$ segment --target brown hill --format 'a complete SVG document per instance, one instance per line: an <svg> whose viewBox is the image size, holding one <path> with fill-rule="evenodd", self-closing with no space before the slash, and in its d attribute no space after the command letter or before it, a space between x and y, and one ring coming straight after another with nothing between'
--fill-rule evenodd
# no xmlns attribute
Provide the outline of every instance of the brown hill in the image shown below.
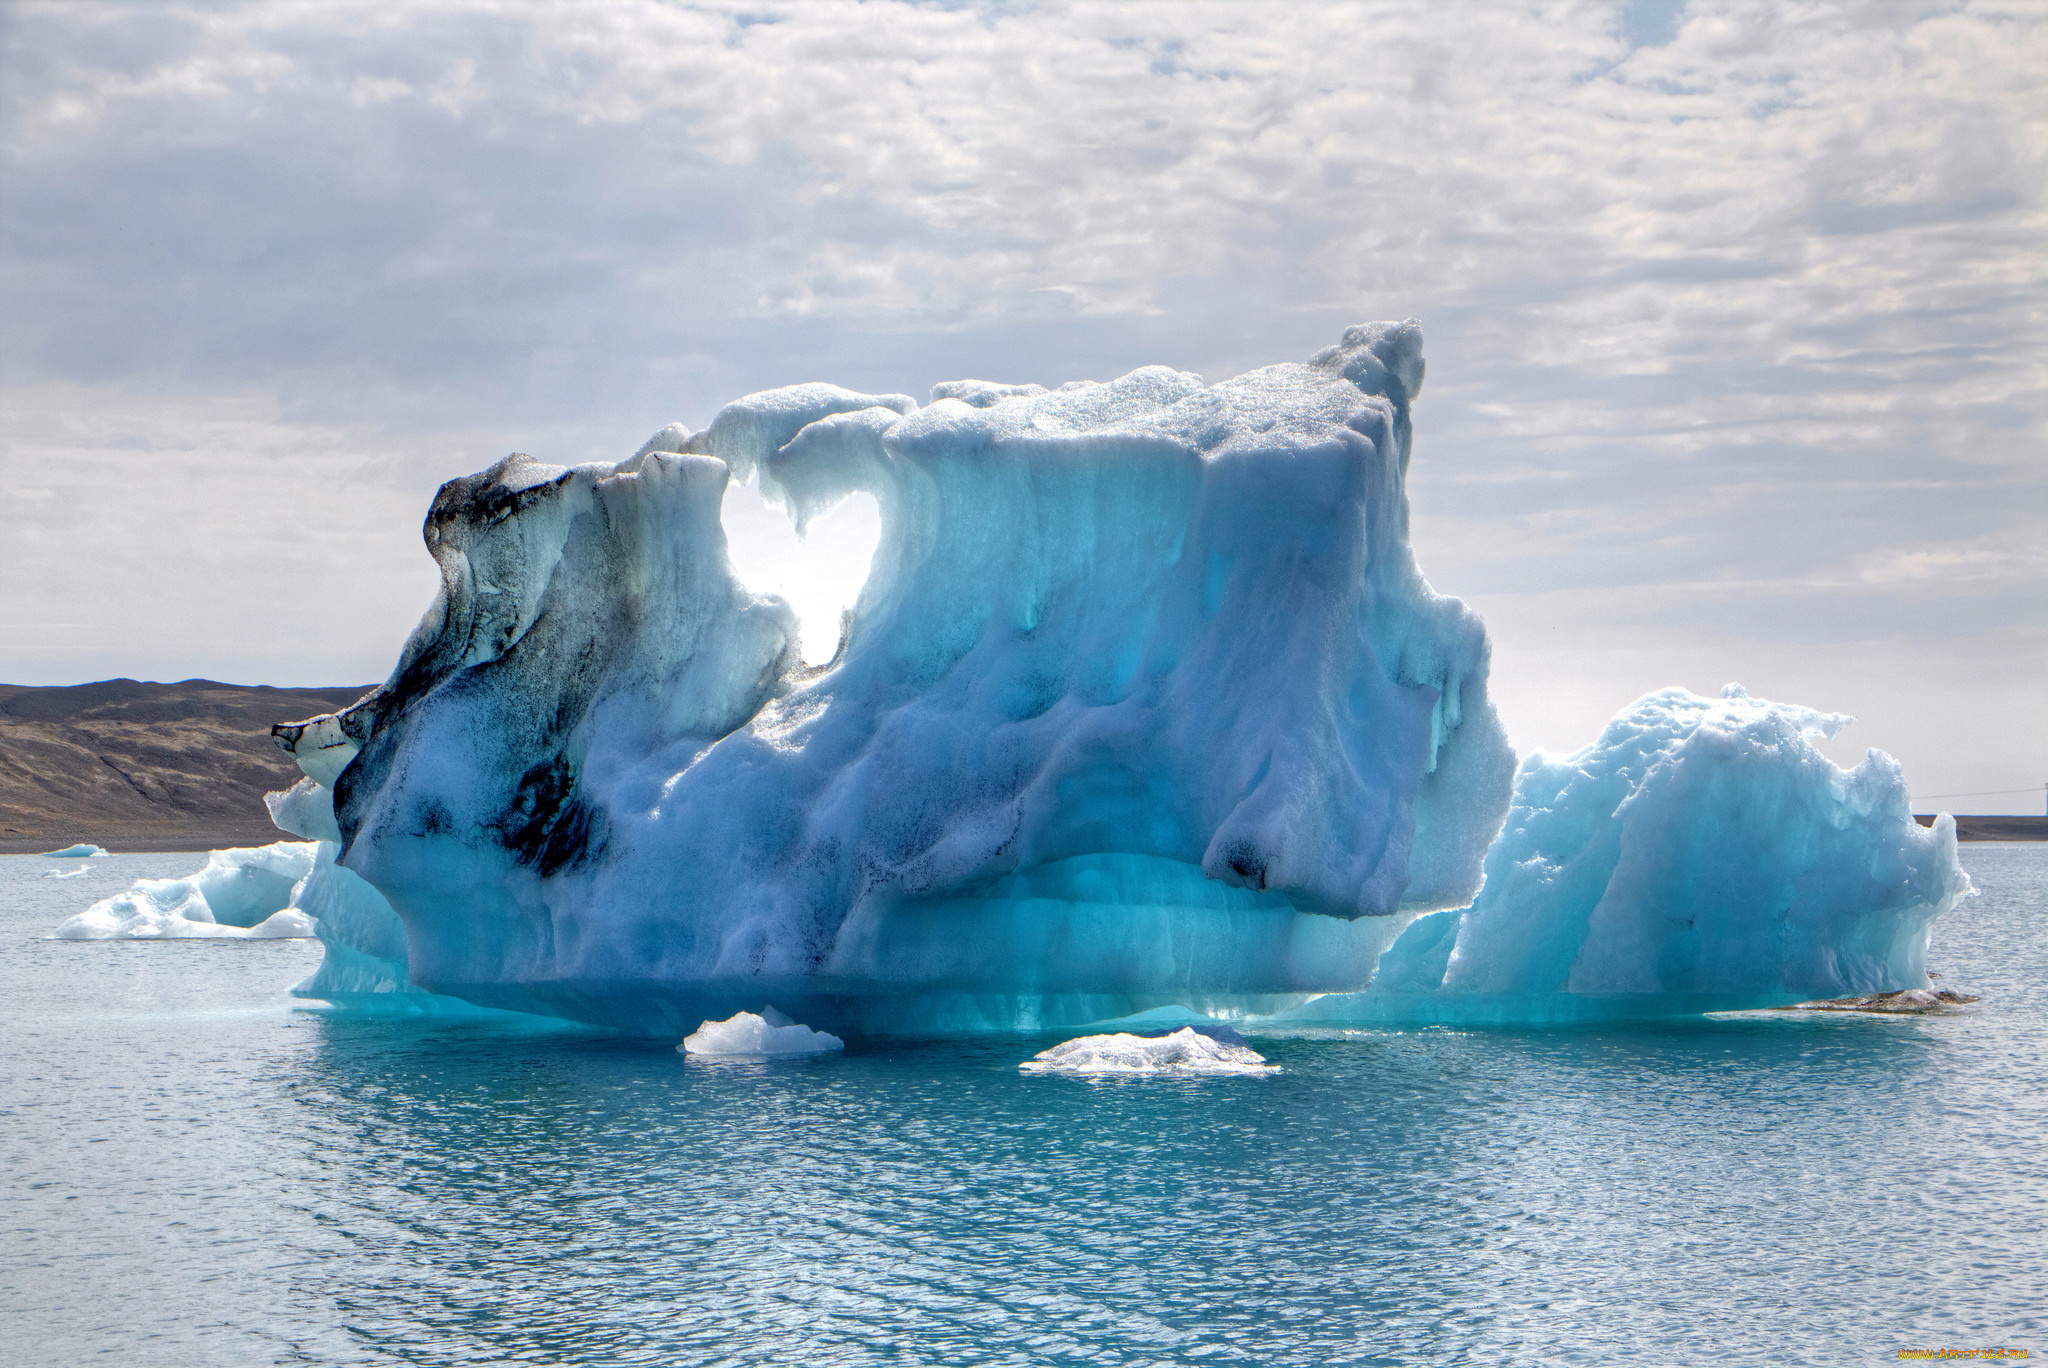
<svg viewBox="0 0 2048 1368"><path fill-rule="evenodd" d="M67 687L0 686L0 854L47 850L89 841L116 851L202 850L285 839L269 822L263 793L292 785L301 774L271 739L270 726L342 708L368 691L362 687L288 689L240 686L201 679L166 684L117 679Z"/></svg>

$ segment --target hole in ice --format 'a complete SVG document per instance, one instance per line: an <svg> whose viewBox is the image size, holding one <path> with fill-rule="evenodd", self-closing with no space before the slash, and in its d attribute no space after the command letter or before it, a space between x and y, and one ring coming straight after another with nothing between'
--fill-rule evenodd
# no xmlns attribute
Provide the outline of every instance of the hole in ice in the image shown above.
<svg viewBox="0 0 2048 1368"><path fill-rule="evenodd" d="M880 533L879 509L873 495L857 492L828 514L812 519L806 536L799 538L787 516L764 503L756 482L729 485L721 510L731 564L742 582L756 594L777 594L787 600L800 618L803 660L812 666L830 661L838 646L842 613L854 605L866 580Z"/></svg>

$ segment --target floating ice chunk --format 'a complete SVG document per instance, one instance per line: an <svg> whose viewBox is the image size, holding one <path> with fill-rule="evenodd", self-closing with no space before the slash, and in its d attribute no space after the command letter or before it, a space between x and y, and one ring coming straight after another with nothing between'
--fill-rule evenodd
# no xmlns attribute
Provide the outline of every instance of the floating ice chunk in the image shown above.
<svg viewBox="0 0 2048 1368"><path fill-rule="evenodd" d="M1507 825L1486 858L1486 884L1470 908L1421 917L1383 954L1370 992L1318 1000L1294 1015L1316 1019L1548 1020L1618 1014L1669 1014L1768 1007L1809 999L1900 991L1924 985L1927 935L1932 921L1972 889L1958 862L1952 818L1918 826L1898 762L1873 749L1855 769L1843 772L1812 744L1811 736L1832 734L1851 719L1759 699L1732 685L1716 700L1673 688L1647 695L1614 719L1594 744L1568 757L1530 756L1521 768Z"/></svg>
<svg viewBox="0 0 2048 1368"><path fill-rule="evenodd" d="M246 928L220 924L182 915L179 907L160 907L143 899L123 905L116 899L101 903L61 924L54 938L72 940L118 940L207 938L263 939L310 938L317 934L312 920L294 909L282 909L254 926Z"/></svg>
<svg viewBox="0 0 2048 1368"><path fill-rule="evenodd" d="M108 857L111 853L103 847L93 844L79 843L66 848L45 853L45 857L62 858Z"/></svg>
<svg viewBox="0 0 2048 1368"><path fill-rule="evenodd" d="M201 871L180 878L139 880L127 891L102 900L58 926L56 938L76 940L229 937L257 939L309 937L315 934L312 918L291 907L296 886L312 871L318 852L316 842L280 842L270 846L214 851Z"/></svg>
<svg viewBox="0 0 2048 1368"><path fill-rule="evenodd" d="M82 867L74 870L60 871L54 870L46 871L46 877L57 879L73 879L83 877L91 873L90 868Z"/></svg>
<svg viewBox="0 0 2048 1368"><path fill-rule="evenodd" d="M1120 1074L1265 1074L1279 1071L1243 1042L1216 1038L1224 1032L1206 1033L1194 1027L1184 1027L1165 1035L1145 1036L1122 1033L1083 1036L1052 1047L1019 1066L1025 1073Z"/></svg>
<svg viewBox="0 0 2048 1368"><path fill-rule="evenodd" d="M690 1055L737 1057L761 1057L812 1054L843 1050L845 1044L840 1038L794 1022L770 1006L759 1015L743 1011L724 1021L706 1021L677 1048Z"/></svg>

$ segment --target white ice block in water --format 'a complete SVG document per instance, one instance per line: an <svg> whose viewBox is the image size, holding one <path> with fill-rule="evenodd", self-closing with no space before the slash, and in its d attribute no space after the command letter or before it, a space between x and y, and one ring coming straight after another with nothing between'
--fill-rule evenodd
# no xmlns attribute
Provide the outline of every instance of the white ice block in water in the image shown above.
<svg viewBox="0 0 2048 1368"><path fill-rule="evenodd" d="M741 1012L723 1021L706 1021L677 1048L686 1054L708 1056L759 1057L813 1054L843 1050L845 1044L839 1037L810 1029L769 1007L761 1014Z"/></svg>
<svg viewBox="0 0 2048 1368"><path fill-rule="evenodd" d="M309 937L316 933L311 918L291 906L295 887L312 871L318 852L314 842L281 842L265 847L224 849L211 853L203 870L180 878L138 880L129 890L103 900L59 925L55 937L76 940L240 937L258 939Z"/></svg>
<svg viewBox="0 0 2048 1368"><path fill-rule="evenodd" d="M47 858L79 858L108 857L111 853L104 848L95 844L79 843L66 848L44 853Z"/></svg>
<svg viewBox="0 0 2048 1368"><path fill-rule="evenodd" d="M90 868L79 868L74 870L60 871L54 870L46 871L46 877L57 879L71 879L83 877L91 873Z"/></svg>
<svg viewBox="0 0 2048 1368"><path fill-rule="evenodd" d="M1165 1035L1145 1036L1123 1033L1091 1035L1070 1040L1043 1052L1018 1067L1025 1073L1066 1073L1092 1075L1269 1074L1279 1070L1247 1045L1185 1027Z"/></svg>
<svg viewBox="0 0 2048 1368"><path fill-rule="evenodd" d="M1363 983L1406 914L1468 902L1507 801L1514 761L1486 693L1488 646L1476 616L1425 584L1407 542L1410 406L1422 383L1421 332L1413 323L1364 325L1313 357L1214 383L1160 366L1060 389L977 381L940 386L931 403L807 384L738 399L699 434L671 426L621 464L560 468L517 456L439 491L424 529L443 587L383 688L344 712L280 728L280 739L334 792L343 866L369 882L402 918L411 982L473 1002L677 1033L769 997L831 1031L919 1031L1079 1025L1171 1003L1264 1010ZM881 538L834 664L806 669L787 605L751 594L732 572L718 515L729 479L753 474L800 527L858 491L876 499Z"/></svg>

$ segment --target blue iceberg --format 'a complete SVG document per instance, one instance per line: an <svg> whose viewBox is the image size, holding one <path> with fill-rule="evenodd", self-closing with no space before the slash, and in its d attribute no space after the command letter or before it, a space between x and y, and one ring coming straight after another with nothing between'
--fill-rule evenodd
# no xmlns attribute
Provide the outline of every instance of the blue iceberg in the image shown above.
<svg viewBox="0 0 2048 1368"><path fill-rule="evenodd" d="M340 900L317 915L329 965L301 991L475 1004L676 1035L769 1001L836 1036L1072 1026L1163 1010L1240 1018L1355 1003L1382 976L1410 1000L1471 1002L1574 993L1742 1002L1833 979L1764 969L1640 972L1685 956L1641 941L1671 932L1612 907L1506 917L1525 860L1564 850L1590 788L1525 767L1503 842L1516 763L1487 696L1489 645L1474 613L1428 588L1410 551L1405 480L1424 361L1415 322L1358 327L1305 363L1273 365L1218 384L1162 367L1057 389L969 380L938 385L928 403L807 383L728 404L701 433L672 424L624 462L560 468L517 455L440 489L423 529L442 587L387 682L348 710L278 727L340 852L308 879ZM729 566L719 508L731 480L752 480L802 528L857 492L877 500L882 538L832 661L805 666L788 604L749 591ZM1705 786L1657 780L1638 807L1688 853L1666 882L1775 856L1785 839L1719 814L1818 769L1783 747ZM1911 947L1864 954L1855 911L1931 890L1927 853L1887 864L1866 846L1876 826L1836 823L1816 883L1865 867L1810 930L1856 985L1913 971ZM1899 802L1873 761L1841 783L1842 804ZM1754 911L1745 901L1693 930L1709 940ZM1608 960L1579 944L1617 936Z"/></svg>
<svg viewBox="0 0 2048 1368"><path fill-rule="evenodd" d="M1521 768L1504 830L1485 858L1485 885L1471 907L1418 917L1384 955L1368 992L1326 997L1288 1015L1296 1021L1540 1022L1742 1009L1925 988L1927 932L1935 918L1972 890L1958 861L1953 818L1917 825L1898 762L1873 749L1854 770L1842 771L1812 745L1813 736L1832 736L1850 718L1757 699L1733 684L1716 700L1672 688L1643 697L1612 721L1595 743L1570 756L1531 755Z"/></svg>

